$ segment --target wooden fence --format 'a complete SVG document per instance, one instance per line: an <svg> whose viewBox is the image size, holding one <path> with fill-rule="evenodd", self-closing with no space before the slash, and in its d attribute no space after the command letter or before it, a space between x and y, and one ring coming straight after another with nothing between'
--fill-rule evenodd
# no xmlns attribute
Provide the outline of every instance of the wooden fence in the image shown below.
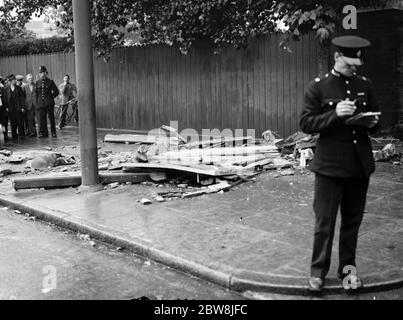
<svg viewBox="0 0 403 320"><path fill-rule="evenodd" d="M196 44L187 55L182 55L177 48L161 45L127 48L115 50L109 63L105 63L102 59L95 59L95 85L97 116L97 127L102 128L149 130L174 121L178 121L179 129L192 128L201 133L201 129L256 129L257 135L270 128L283 136L298 131L298 120L302 105L303 93L309 83L318 73L318 45L313 35L306 36L300 41L291 44L292 54L279 47L280 37L276 35L255 39L247 50L226 49L221 55L213 55L211 47L203 43ZM51 76L59 85L65 73L75 80L74 53L58 53L56 54L10 57L0 58L0 74L5 75L10 73L23 74L32 73L36 75L40 65L46 65Z"/></svg>

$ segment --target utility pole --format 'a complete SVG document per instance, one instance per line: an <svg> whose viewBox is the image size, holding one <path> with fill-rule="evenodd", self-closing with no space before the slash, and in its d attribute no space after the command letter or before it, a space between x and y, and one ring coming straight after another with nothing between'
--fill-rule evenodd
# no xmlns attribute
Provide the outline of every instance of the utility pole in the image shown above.
<svg viewBox="0 0 403 320"><path fill-rule="evenodd" d="M81 163L82 187L90 187L99 185L97 150L96 120L94 81L93 52L92 47L90 5L90 0L72 0L73 6L74 37L75 45L75 63L77 79L77 83L79 107L79 125L80 141Z"/></svg>

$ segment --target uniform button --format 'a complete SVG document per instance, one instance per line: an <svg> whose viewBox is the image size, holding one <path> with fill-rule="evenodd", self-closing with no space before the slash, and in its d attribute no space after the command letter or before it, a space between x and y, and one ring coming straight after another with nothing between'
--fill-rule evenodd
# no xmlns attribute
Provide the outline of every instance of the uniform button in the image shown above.
<svg viewBox="0 0 403 320"><path fill-rule="evenodd" d="M363 102L363 105L366 106L368 104L365 102Z"/></svg>
<svg viewBox="0 0 403 320"><path fill-rule="evenodd" d="M349 83L349 81L347 79L345 83L348 85Z"/></svg>
<svg viewBox="0 0 403 320"><path fill-rule="evenodd" d="M349 90L347 90L347 94L351 94L351 91Z"/></svg>
<svg viewBox="0 0 403 320"><path fill-rule="evenodd" d="M354 136L356 133L356 131L351 132L353 133Z"/></svg>
<svg viewBox="0 0 403 320"><path fill-rule="evenodd" d="M353 143L356 144L357 144L357 140L354 140Z"/></svg>
<svg viewBox="0 0 403 320"><path fill-rule="evenodd" d="M328 103L330 104L328 105L333 106L333 102L332 101Z"/></svg>

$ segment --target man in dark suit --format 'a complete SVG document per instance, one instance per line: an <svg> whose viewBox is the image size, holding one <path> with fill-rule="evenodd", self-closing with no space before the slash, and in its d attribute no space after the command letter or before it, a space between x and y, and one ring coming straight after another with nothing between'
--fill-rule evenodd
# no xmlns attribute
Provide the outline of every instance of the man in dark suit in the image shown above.
<svg viewBox="0 0 403 320"><path fill-rule="evenodd" d="M9 75L8 78L10 84L5 90L4 95L5 99L4 100L6 108L6 111L10 120L11 127L12 133L12 138L15 139L19 137L22 138L25 136L23 119L23 115L25 111L25 104L23 91L21 87L16 84L16 79L15 75Z"/></svg>
<svg viewBox="0 0 403 320"><path fill-rule="evenodd" d="M26 77L27 83L23 87L24 92L25 96L25 104L27 123L27 134L31 137L37 137L35 117L37 101L37 96L36 89L32 74L28 74Z"/></svg>
<svg viewBox="0 0 403 320"><path fill-rule="evenodd" d="M4 91L5 91L3 83L3 79L0 75L0 124L2 128L4 136L4 142L6 142L8 140L6 127L7 127L8 123L7 124L5 120L6 116L6 109L4 99Z"/></svg>
<svg viewBox="0 0 403 320"><path fill-rule="evenodd" d="M313 251L311 266L311 276L308 283L311 292L321 292L324 285L324 281L330 267L332 244L337 214L340 206L341 222L339 245L339 258L338 277L345 280L348 273L348 285L343 287L349 292L355 292L364 286L362 281L355 272L356 265L355 261L358 233L363 217L370 175L374 172L375 166L370 139L368 133L376 130L379 124L379 117L375 115L352 123L348 121L351 116L361 112L374 111L380 111L370 80L355 73L357 67L363 64L362 50L370 45L369 41L357 36L345 36L335 38L332 42L336 46L334 70L322 78L317 78L309 85L304 98L304 105L300 121L301 129L306 133L321 133L316 149L315 156L309 168L315 173L314 213L316 217Z"/></svg>
<svg viewBox="0 0 403 320"><path fill-rule="evenodd" d="M56 128L54 110L55 103L54 99L59 95L59 91L54 81L48 78L47 75L48 73L46 67L41 66L39 70L39 74L40 78L36 83L37 106L39 113L40 124L39 135L40 138L44 137L48 137L47 118L49 118L51 129L52 137L57 137L56 132Z"/></svg>

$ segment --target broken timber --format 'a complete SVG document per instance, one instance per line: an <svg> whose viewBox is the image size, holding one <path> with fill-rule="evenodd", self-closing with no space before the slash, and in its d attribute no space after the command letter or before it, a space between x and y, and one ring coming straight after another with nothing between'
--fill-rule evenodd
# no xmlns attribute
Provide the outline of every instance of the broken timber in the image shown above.
<svg viewBox="0 0 403 320"><path fill-rule="evenodd" d="M135 135L129 134L115 135L107 134L104 138L104 142L115 143L126 143L133 144L137 143L146 144L152 144L156 143L156 142L161 139L157 136L147 135Z"/></svg>
<svg viewBox="0 0 403 320"><path fill-rule="evenodd" d="M214 138L210 140L206 139L199 141L187 143L183 145L182 144L182 148L187 149L195 148L202 147L200 148L207 147L215 147L219 146L223 144L230 144L238 142L247 143L254 139L251 137L222 137L218 138Z"/></svg>
<svg viewBox="0 0 403 320"><path fill-rule="evenodd" d="M28 189L47 188L60 188L77 187L81 185L81 174L72 174L70 175L57 175L59 176L54 175L38 177L20 178L13 180L13 188L16 190ZM125 183L129 182L134 183L139 183L149 180L149 174L141 174L119 173L102 173L98 175L101 184L120 183Z"/></svg>
<svg viewBox="0 0 403 320"><path fill-rule="evenodd" d="M236 174L236 171L231 168L225 168L216 166L206 165L201 165L187 166L175 164L165 163L122 163L124 173L125 172L155 172L171 170L174 171L184 172L215 177L220 176L231 175Z"/></svg>
<svg viewBox="0 0 403 320"><path fill-rule="evenodd" d="M257 146L235 147L229 147L206 149L196 149L175 151L171 151L152 157L152 160L165 161L173 160L178 161L188 159L196 159L212 157L240 156L249 156L265 154L272 156L280 156L277 147L270 145L264 145L262 146Z"/></svg>

